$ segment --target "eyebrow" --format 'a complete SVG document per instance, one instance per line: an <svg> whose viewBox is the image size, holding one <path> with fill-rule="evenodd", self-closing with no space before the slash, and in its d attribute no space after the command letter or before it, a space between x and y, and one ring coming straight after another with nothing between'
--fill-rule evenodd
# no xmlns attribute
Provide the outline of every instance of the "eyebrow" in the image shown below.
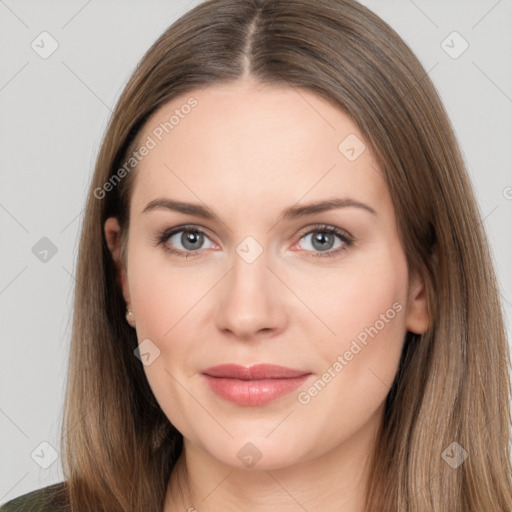
<svg viewBox="0 0 512 512"><path fill-rule="evenodd" d="M291 206L284 210L281 217L287 220L291 220L335 209L352 207L361 209L377 216L377 212L367 204L348 198L333 198L331 199L300 205ZM145 207L142 212L143 213L159 209L170 210L203 218L220 220L218 216L208 208L196 203L188 203L165 198L158 198L149 202Z"/></svg>

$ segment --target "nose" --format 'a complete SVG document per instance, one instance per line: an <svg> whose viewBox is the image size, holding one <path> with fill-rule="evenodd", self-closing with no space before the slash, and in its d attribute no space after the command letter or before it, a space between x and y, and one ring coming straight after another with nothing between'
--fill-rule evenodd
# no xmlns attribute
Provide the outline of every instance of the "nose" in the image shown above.
<svg viewBox="0 0 512 512"><path fill-rule="evenodd" d="M287 322L286 307L286 289L269 267L269 258L267 253L265 251L254 261L249 263L235 253L233 259L233 266L217 289L216 306L216 322L219 329L235 338L246 340L252 340L272 337L283 331L286 327Z"/></svg>

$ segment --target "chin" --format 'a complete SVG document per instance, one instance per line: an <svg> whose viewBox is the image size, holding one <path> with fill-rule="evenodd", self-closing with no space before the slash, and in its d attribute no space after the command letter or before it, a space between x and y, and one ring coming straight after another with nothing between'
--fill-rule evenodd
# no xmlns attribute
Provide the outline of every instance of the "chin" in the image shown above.
<svg viewBox="0 0 512 512"><path fill-rule="evenodd" d="M283 469L295 465L305 458L303 439L297 431L297 442L285 445L282 439L275 438L274 440L269 439L246 436L230 440L222 446L217 445L211 450L207 450L215 459L224 464L237 469L245 469L250 471L261 470L274 470ZM290 440L290 436L286 436Z"/></svg>

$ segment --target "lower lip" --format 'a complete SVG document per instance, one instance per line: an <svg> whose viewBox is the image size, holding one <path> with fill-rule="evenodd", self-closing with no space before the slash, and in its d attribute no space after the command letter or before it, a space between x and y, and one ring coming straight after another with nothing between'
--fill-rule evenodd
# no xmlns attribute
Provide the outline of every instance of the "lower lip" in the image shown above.
<svg viewBox="0 0 512 512"><path fill-rule="evenodd" d="M310 374L292 378L287 378L256 380L242 380L229 378L213 377L203 374L208 384L214 393L223 398L239 405L250 406L257 406L266 404L296 389L303 384Z"/></svg>

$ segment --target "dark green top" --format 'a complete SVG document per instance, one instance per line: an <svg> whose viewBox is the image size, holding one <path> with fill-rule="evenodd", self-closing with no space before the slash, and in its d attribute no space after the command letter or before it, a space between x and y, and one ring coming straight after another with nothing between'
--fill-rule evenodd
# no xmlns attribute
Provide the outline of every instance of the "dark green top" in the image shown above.
<svg viewBox="0 0 512 512"><path fill-rule="evenodd" d="M63 512L69 509L66 486L64 482L60 482L28 493L13 499L0 507L0 512Z"/></svg>

